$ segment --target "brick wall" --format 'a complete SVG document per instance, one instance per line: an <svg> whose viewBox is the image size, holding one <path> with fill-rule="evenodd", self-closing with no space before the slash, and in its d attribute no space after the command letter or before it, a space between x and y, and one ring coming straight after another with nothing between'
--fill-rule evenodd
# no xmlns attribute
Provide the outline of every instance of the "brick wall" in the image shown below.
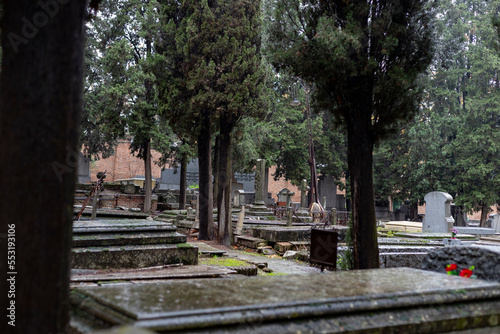
<svg viewBox="0 0 500 334"><path fill-rule="evenodd" d="M115 150L115 154L108 158L96 161L91 167L91 181L97 181L97 172L107 170L106 182L112 182L116 180L132 178L137 175L144 175L144 161L132 155L129 148L131 141L130 139L120 139ZM275 171L275 166L269 169L269 179L268 191L277 202L277 193L283 188L287 188L296 194L292 199L293 202L300 202L300 193L299 189L288 181L282 179L275 181L272 175ZM152 174L153 178L160 178L162 167L155 163L162 156L159 152L152 150Z"/></svg>
<svg viewBox="0 0 500 334"><path fill-rule="evenodd" d="M102 171L107 171L106 182L112 182L119 179L126 179L134 177L137 175L145 175L144 165L144 161L131 154L130 147L131 139L120 139L115 149L115 154L108 158L99 160L91 165L91 181L96 181L97 179L96 173ZM162 166L158 166L156 162L160 160L161 155L159 152L152 150L152 178L160 178Z"/></svg>
<svg viewBox="0 0 500 334"><path fill-rule="evenodd" d="M277 202L278 198L277 194L281 189L286 188L295 193L295 196L292 197L292 202L300 202L301 196L299 188L282 178L276 181L274 179L273 175L276 170L276 166L269 167L268 184L268 192L271 193L271 197Z"/></svg>

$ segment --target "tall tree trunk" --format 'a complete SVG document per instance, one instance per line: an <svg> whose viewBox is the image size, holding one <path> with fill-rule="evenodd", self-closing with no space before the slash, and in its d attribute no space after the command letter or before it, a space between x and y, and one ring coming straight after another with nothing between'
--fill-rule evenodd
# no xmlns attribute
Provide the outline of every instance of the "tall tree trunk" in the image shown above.
<svg viewBox="0 0 500 334"><path fill-rule="evenodd" d="M0 103L0 210L2 214L0 234L0 247L3 258L0 262L0 308L3 315L0 324L0 333L69 333L69 286L72 234L73 203L78 161L78 141L82 92L84 25L87 1L45 1L41 2L24 0L12 1L3 0L0 4L3 11L1 19L2 35L1 47L2 51Z"/></svg>
<svg viewBox="0 0 500 334"><path fill-rule="evenodd" d="M481 212L480 223L480 227L487 227L487 221L490 211L490 206L486 205L488 204L483 203L481 206Z"/></svg>
<svg viewBox="0 0 500 334"><path fill-rule="evenodd" d="M145 174L145 189L144 206L143 210L146 214L151 212L152 192L152 177L151 154L151 144L149 140L146 140L143 145L144 154Z"/></svg>
<svg viewBox="0 0 500 334"><path fill-rule="evenodd" d="M199 240L213 240L213 234L214 225L213 218L213 201L212 178L211 151L211 122L209 115L203 115L202 120L202 124L200 132L198 136L198 148L199 170L199 208L196 209L199 210Z"/></svg>
<svg viewBox="0 0 500 334"><path fill-rule="evenodd" d="M186 203L186 199L187 177L187 170L188 160L187 155L183 155L181 159L180 168L180 182L179 203L179 209L181 210L185 209Z"/></svg>
<svg viewBox="0 0 500 334"><path fill-rule="evenodd" d="M218 185L219 188L217 201L218 215L218 243L225 245L230 245L232 232L231 201L232 166L231 157L231 127L227 126L225 121L221 121L221 125L219 146Z"/></svg>
<svg viewBox="0 0 500 334"><path fill-rule="evenodd" d="M220 134L215 137L214 153L213 154L214 158L213 163L213 170L212 170L214 178L213 185L213 198L217 201L218 201L219 184L219 179L220 151ZM217 207L219 208L218 203L217 203Z"/></svg>
<svg viewBox="0 0 500 334"><path fill-rule="evenodd" d="M372 173L374 137L371 134L371 118L361 111L348 122L348 157L351 191L352 224L353 228L354 262L354 269L366 269L379 267L379 256L376 223L373 182L373 171Z"/></svg>

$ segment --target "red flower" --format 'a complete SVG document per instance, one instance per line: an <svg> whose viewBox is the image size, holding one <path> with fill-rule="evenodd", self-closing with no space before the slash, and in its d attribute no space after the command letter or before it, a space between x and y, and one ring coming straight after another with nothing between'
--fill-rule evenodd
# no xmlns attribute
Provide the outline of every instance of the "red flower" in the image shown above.
<svg viewBox="0 0 500 334"><path fill-rule="evenodd" d="M473 274L472 270L468 269L463 269L460 273L459 275L462 277L471 277L472 273Z"/></svg>
<svg viewBox="0 0 500 334"><path fill-rule="evenodd" d="M446 270L447 272L452 271L456 269L457 269L457 265L455 264L449 264L451 265L447 265Z"/></svg>

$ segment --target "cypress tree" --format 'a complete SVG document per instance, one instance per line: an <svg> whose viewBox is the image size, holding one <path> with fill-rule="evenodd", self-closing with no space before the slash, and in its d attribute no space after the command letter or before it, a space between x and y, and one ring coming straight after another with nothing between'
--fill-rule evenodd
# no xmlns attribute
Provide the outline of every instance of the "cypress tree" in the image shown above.
<svg viewBox="0 0 500 334"><path fill-rule="evenodd" d="M396 129L399 123L411 119L418 108L418 89L417 78L428 66L432 57L432 14L430 5L434 2L418 0L400 1L378 0L371 1L359 0L326 1L316 0L286 0L275 4L274 18L269 25L270 36L269 49L273 63L279 70L286 70L314 84L316 88L314 96L316 107L333 112L337 121L347 130L348 144L348 161L351 191L354 255L354 267L360 269L379 267L379 261L374 202L372 163L373 146L382 138Z"/></svg>

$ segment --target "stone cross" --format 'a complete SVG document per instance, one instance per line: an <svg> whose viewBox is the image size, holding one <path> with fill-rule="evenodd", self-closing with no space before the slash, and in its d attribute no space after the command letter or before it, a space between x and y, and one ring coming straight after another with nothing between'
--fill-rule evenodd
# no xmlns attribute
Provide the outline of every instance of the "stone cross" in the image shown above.
<svg viewBox="0 0 500 334"><path fill-rule="evenodd" d="M451 204L453 197L447 193L435 191L427 194L424 198L426 205L426 212L423 221L423 232L440 233L450 233L453 226L454 220L451 214Z"/></svg>
<svg viewBox="0 0 500 334"><path fill-rule="evenodd" d="M306 208L308 207L307 192L308 190L309 192L310 188L307 184L307 180L305 179L303 179L301 183L301 189L300 187L301 195L301 202L300 207L302 208Z"/></svg>

